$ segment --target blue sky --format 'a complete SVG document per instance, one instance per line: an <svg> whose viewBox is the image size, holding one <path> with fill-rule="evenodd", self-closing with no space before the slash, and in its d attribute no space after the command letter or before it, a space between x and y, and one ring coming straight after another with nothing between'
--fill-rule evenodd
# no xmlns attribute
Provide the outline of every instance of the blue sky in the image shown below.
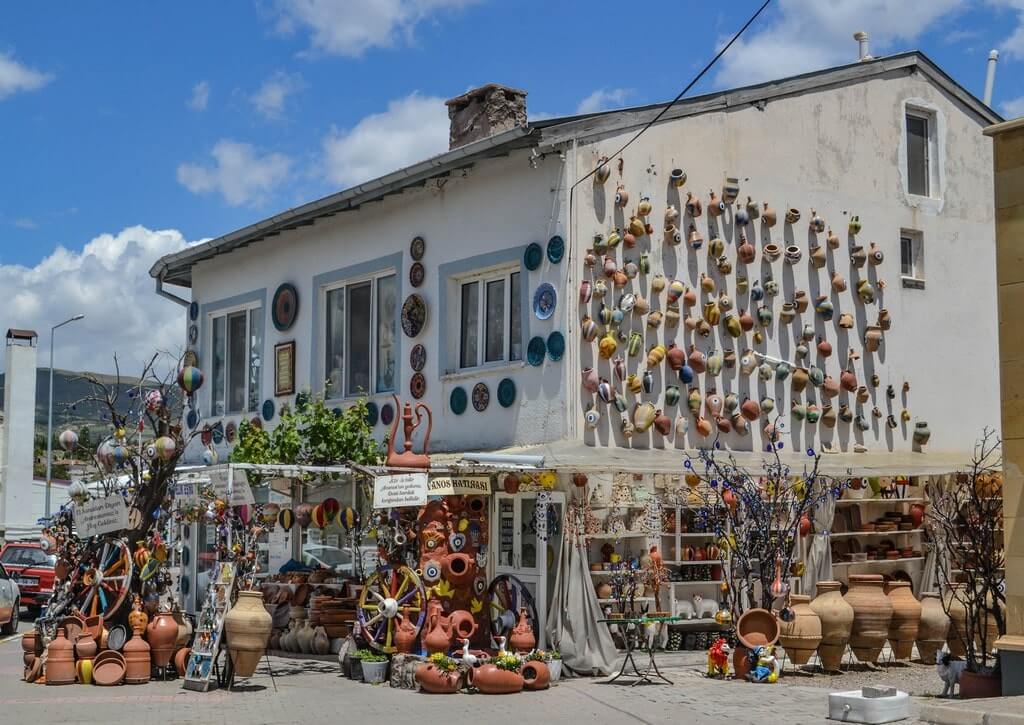
<svg viewBox="0 0 1024 725"><path fill-rule="evenodd" d="M477 0L239 0L219 3L7 3L0 11L0 145L5 173L0 176L0 284L8 301L0 324L44 328L81 309L88 318L63 332L70 366L107 368L91 340L110 334L112 310L119 311L112 345L138 357L153 346L180 344L180 314L173 304L156 298L145 272L155 257L444 150L448 141L444 99L491 80L527 89L529 114L557 115L665 100L675 95L760 2L735 0L726 4L651 0L639 10L606 0L575 2ZM926 3L884 0L777 0L695 91L711 91L851 61L857 53L852 31L867 29L875 55L919 47L969 90L981 97L987 52L998 47L1001 55L993 105L1003 114L1024 115L1024 0L930 0Z"/></svg>

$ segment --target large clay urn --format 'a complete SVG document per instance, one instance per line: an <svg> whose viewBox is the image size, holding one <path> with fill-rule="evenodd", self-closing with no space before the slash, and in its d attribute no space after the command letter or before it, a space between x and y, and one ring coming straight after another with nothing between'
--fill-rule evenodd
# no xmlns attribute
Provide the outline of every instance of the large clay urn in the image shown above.
<svg viewBox="0 0 1024 725"><path fill-rule="evenodd" d="M76 679L76 674L73 645L65 636L65 631L64 627L58 627L56 638L50 643L47 649L47 657L45 669L46 685L56 685L73 684Z"/></svg>
<svg viewBox="0 0 1024 725"><path fill-rule="evenodd" d="M420 686L422 691L439 694L454 694L461 688L462 674L457 670L449 672L440 669L430 662L418 665L415 671L415 677Z"/></svg>
<svg viewBox="0 0 1024 725"><path fill-rule="evenodd" d="M849 575L849 589L845 599L854 611L854 619L851 631L850 644L859 661L866 663L876 662L887 639L889 625L892 619L893 607L883 590L884 582L882 575Z"/></svg>
<svg viewBox="0 0 1024 725"><path fill-rule="evenodd" d="M946 642L951 625L949 617L943 608L942 602L937 592L922 593L921 608L921 617L916 642L921 661L927 664L934 663L936 655Z"/></svg>
<svg viewBox="0 0 1024 725"><path fill-rule="evenodd" d="M524 683L522 675L516 672L501 669L490 663L486 663L478 667L469 669L467 673L467 681L470 686L474 687L484 694L507 694L519 692L523 689Z"/></svg>
<svg viewBox="0 0 1024 725"><path fill-rule="evenodd" d="M894 657L898 660L908 660L912 655L913 643L917 639L922 610L922 605L913 595L910 582L893 580L887 584L886 589L888 598L893 607L893 614L889 625L888 638Z"/></svg>
<svg viewBox="0 0 1024 725"><path fill-rule="evenodd" d="M951 590L947 592L943 600L943 604L950 620L950 625L947 637L947 643L950 653L955 657L964 657L966 653L966 628L967 610L963 601L964 596L960 591L965 585L961 583L951 585Z"/></svg>
<svg viewBox="0 0 1024 725"><path fill-rule="evenodd" d="M94 658L99 648L98 644L91 633L84 630L82 634L74 644L75 654L78 659L90 659Z"/></svg>
<svg viewBox="0 0 1024 725"><path fill-rule="evenodd" d="M795 665L802 665L808 662L822 640L822 622L810 605L810 596L792 594L790 598L790 607L794 616L789 622L780 620L779 642L785 650L786 654Z"/></svg>
<svg viewBox="0 0 1024 725"><path fill-rule="evenodd" d="M266 649L272 627L272 619L262 603L262 594L257 591L240 591L236 602L226 615L224 621L224 627L227 638L227 646L232 659L236 676L249 677L253 674L259 661Z"/></svg>
<svg viewBox="0 0 1024 725"><path fill-rule="evenodd" d="M539 690L548 689L550 682L550 672L548 666L545 662L537 660L532 660L524 663L521 670L525 690Z"/></svg>
<svg viewBox="0 0 1024 725"><path fill-rule="evenodd" d="M527 619L525 607L520 609L518 624L513 628L509 641L509 645L515 653L523 653L532 651L536 645L536 639L531 626Z"/></svg>
<svg viewBox="0 0 1024 725"><path fill-rule="evenodd" d="M122 652L125 662L125 684L144 684L150 682L151 670L151 647L143 637L143 630L139 627L135 627L133 636L123 645Z"/></svg>
<svg viewBox="0 0 1024 725"><path fill-rule="evenodd" d="M817 586L817 596L810 604L811 609L818 615L822 629L822 637L817 649L823 668L827 671L838 671L849 640L854 618L854 610L841 594L841 583L837 581L818 581Z"/></svg>
<svg viewBox="0 0 1024 725"><path fill-rule="evenodd" d="M423 638L423 646L429 655L439 652L447 652L451 645L451 637L450 630L446 628L447 620L441 612L441 605L435 601L428 605L428 615L426 625L426 633Z"/></svg>
<svg viewBox="0 0 1024 725"><path fill-rule="evenodd" d="M173 653L178 634L178 626L170 612L157 612L150 621L146 629L146 638L149 644L153 664L157 667L166 667L169 663Z"/></svg>
<svg viewBox="0 0 1024 725"><path fill-rule="evenodd" d="M410 616L409 608L407 606L403 608L395 634L395 645L398 652L407 654L414 652L417 634L417 629Z"/></svg>

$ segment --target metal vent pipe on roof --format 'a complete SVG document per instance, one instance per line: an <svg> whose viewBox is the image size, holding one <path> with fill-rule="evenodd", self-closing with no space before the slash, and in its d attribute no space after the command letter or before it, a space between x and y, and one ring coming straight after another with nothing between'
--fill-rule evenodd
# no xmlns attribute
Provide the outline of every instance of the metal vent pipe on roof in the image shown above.
<svg viewBox="0 0 1024 725"><path fill-rule="evenodd" d="M988 58L983 100L986 106L991 106L992 97L997 63L999 54L997 50L994 49L990 51Z"/></svg>
<svg viewBox="0 0 1024 725"><path fill-rule="evenodd" d="M858 55L858 60L861 61L871 60L872 58L869 52L869 37L866 31L858 31L853 34L853 38L858 41L859 46Z"/></svg>

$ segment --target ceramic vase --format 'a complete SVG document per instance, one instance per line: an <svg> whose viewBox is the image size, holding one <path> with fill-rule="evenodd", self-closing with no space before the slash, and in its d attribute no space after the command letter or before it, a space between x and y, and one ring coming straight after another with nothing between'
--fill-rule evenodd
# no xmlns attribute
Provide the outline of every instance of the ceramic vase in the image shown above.
<svg viewBox="0 0 1024 725"><path fill-rule="evenodd" d="M893 614L893 606L883 592L884 581L881 575L862 574L849 576L849 589L845 599L854 611L853 625L851 630L850 643L854 653L860 662L875 664L888 637L888 630Z"/></svg>
<svg viewBox="0 0 1024 725"><path fill-rule="evenodd" d="M125 684L144 684L150 682L151 670L151 647L143 637L143 630L137 626L133 631L133 635L123 646L122 651L125 661Z"/></svg>
<svg viewBox="0 0 1024 725"><path fill-rule="evenodd" d="M225 616L224 627L227 638L227 646L233 661L236 677L251 677L259 661L266 649L272 626L272 619L262 604L262 594L257 591L240 591L236 603Z"/></svg>
<svg viewBox="0 0 1024 725"><path fill-rule="evenodd" d="M169 612L158 612L151 619L146 629L146 638L149 644L153 664L158 667L166 667L170 661L178 634L178 626ZM262 605L262 595L258 593L260 609L269 620L269 616Z"/></svg>
<svg viewBox="0 0 1024 725"><path fill-rule="evenodd" d="M822 639L817 649L823 668L827 671L837 671L849 642L854 616L854 610L841 594L841 583L837 581L818 581L817 586L817 595L810 605L811 609L818 615L822 625Z"/></svg>
<svg viewBox="0 0 1024 725"><path fill-rule="evenodd" d="M509 638L508 643L513 652L519 653L530 652L536 647L536 639L531 626L527 618L525 607L520 609L518 621Z"/></svg>
<svg viewBox="0 0 1024 725"><path fill-rule="evenodd" d="M922 612L922 605L913 595L910 582L893 580L887 584L886 589L888 598L893 607L893 614L889 625L888 638L894 657L898 660L907 660L911 658L914 642L917 638Z"/></svg>
<svg viewBox="0 0 1024 725"><path fill-rule="evenodd" d="M57 635L47 648L47 655L45 673L47 685L56 685L73 684L76 679L76 673L74 655L74 645L66 638L64 627L58 627Z"/></svg>
<svg viewBox="0 0 1024 725"><path fill-rule="evenodd" d="M794 617L788 622L780 621L780 630L779 641L791 661L797 665L802 665L807 663L817 648L822 639L822 622L818 615L810 606L810 597L806 595L795 595L790 595L790 604Z"/></svg>
<svg viewBox="0 0 1024 725"><path fill-rule="evenodd" d="M920 659L927 664L935 663L936 654L946 642L951 624L950 619L943 608L942 602L937 592L922 593L920 623L918 629L916 642Z"/></svg>

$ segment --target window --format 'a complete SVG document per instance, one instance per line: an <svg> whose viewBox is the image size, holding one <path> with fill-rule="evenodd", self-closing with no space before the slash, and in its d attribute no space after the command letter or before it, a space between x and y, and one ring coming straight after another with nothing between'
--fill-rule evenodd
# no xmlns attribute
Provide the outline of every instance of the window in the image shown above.
<svg viewBox="0 0 1024 725"><path fill-rule="evenodd" d="M931 119L926 113L917 111L908 111L906 118L907 180L907 189L910 194L921 196L930 196L931 157Z"/></svg>
<svg viewBox="0 0 1024 725"><path fill-rule="evenodd" d="M397 287L395 274L347 283L325 291L326 314L325 377L329 390L328 397L334 398L364 394L391 392L395 389Z"/></svg>
<svg viewBox="0 0 1024 725"><path fill-rule="evenodd" d="M459 354L460 368L470 368L482 365L522 360L520 272L516 271L481 275L476 278L462 281L460 287L460 341Z"/></svg>
<svg viewBox="0 0 1024 725"><path fill-rule="evenodd" d="M221 415L256 411L260 401L263 310L259 307L253 307L211 317L212 379L211 387L212 409L215 415Z"/></svg>
<svg viewBox="0 0 1024 725"><path fill-rule="evenodd" d="M924 273L923 242L923 236L920 232L912 230L901 230L900 241L900 251L901 273L904 280L904 286L915 287L923 287Z"/></svg>

